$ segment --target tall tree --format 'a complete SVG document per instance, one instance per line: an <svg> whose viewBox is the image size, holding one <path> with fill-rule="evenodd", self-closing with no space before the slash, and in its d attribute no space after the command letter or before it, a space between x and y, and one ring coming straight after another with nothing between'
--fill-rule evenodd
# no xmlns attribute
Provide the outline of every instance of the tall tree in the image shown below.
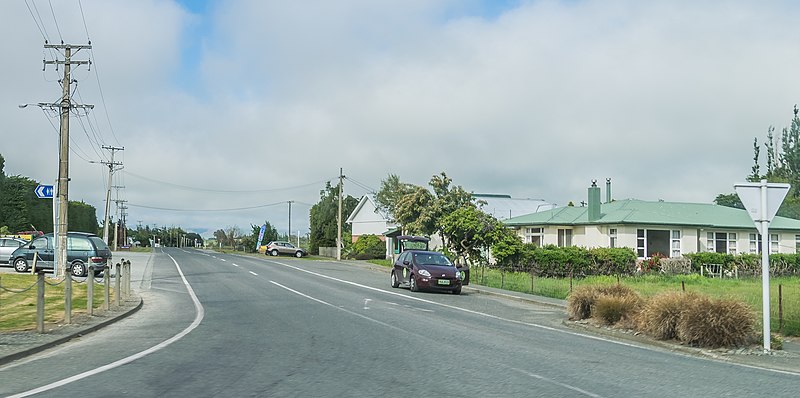
<svg viewBox="0 0 800 398"><path fill-rule="evenodd" d="M408 194L413 193L416 188L414 185L402 182L397 175L389 174L387 178L382 181L380 190L376 194L375 198L377 205L385 211L389 217L391 221L397 221L396 214L396 209L399 202L402 197Z"/></svg>
<svg viewBox="0 0 800 398"><path fill-rule="evenodd" d="M319 254L319 247L335 247L338 228L338 217L339 185L331 186L330 182L327 182L325 188L320 191L320 201L311 207L309 216L310 218L310 243L309 252L313 254ZM344 223L344 219L354 210L358 203L358 200L349 195L343 197L342 214L342 227L343 241L345 240L344 236L348 236L352 233L350 225Z"/></svg>

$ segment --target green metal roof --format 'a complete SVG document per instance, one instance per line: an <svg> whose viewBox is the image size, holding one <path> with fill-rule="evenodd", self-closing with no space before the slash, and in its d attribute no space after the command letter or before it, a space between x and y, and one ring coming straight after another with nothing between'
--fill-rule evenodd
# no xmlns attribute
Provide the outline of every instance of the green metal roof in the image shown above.
<svg viewBox="0 0 800 398"><path fill-rule="evenodd" d="M712 228L734 228L755 229L754 223L746 210L738 209L712 204L668 202L653 202L630 199L601 204L601 214L599 219L591 222L588 219L588 207L562 207L550 210L511 218L503 221L506 225L513 226L544 225L597 225L620 224L689 226ZM770 224L770 229L795 230L800 231L800 220L783 217L775 217Z"/></svg>

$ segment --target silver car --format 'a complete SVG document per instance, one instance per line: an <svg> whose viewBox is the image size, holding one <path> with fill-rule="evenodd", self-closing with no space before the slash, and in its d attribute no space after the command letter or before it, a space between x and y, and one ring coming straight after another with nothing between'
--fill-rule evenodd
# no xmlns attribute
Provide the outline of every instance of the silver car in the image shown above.
<svg viewBox="0 0 800 398"><path fill-rule="evenodd" d="M23 239L12 237L0 237L0 263L8 263L12 252L27 242Z"/></svg>

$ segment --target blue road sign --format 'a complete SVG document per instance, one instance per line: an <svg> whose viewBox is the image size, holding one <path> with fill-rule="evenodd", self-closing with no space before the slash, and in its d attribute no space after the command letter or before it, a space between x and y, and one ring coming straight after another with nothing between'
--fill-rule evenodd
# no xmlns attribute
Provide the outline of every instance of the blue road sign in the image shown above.
<svg viewBox="0 0 800 398"><path fill-rule="evenodd" d="M35 195L36 193L37 198L53 198L54 189L54 185L38 185L35 190Z"/></svg>

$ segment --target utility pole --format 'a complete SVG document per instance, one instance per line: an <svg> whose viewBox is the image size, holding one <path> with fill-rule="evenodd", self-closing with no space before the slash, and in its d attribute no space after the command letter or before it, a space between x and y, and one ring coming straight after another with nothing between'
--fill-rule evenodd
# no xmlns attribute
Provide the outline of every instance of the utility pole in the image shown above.
<svg viewBox="0 0 800 398"><path fill-rule="evenodd" d="M58 276L65 276L67 257L68 208L69 156L69 116L71 108L90 108L94 106L76 105L71 104L71 93L70 86L72 81L71 72L71 65L91 64L90 60L72 60L72 51L78 52L83 49L91 49L91 44L87 45L49 44L45 43L44 48L64 50L64 60L43 61L44 66L51 64L56 66L60 64L64 66L63 78L61 82L62 88L62 95L60 105L60 142L58 184L58 216L56 248L57 246L56 267Z"/></svg>
<svg viewBox="0 0 800 398"><path fill-rule="evenodd" d="M124 210L128 208L123 205L128 201L126 200L120 200L118 199L114 201L116 204L116 208L115 215L117 215L117 223L115 224L115 228L113 246L113 250L118 250L118 245L119 231L120 225L124 223L123 218Z"/></svg>
<svg viewBox="0 0 800 398"><path fill-rule="evenodd" d="M338 207L337 222L337 251L336 249L337 256L337 260L341 260L342 238L342 206L343 184L343 179L344 177L342 168L340 168L339 183Z"/></svg>
<svg viewBox="0 0 800 398"><path fill-rule="evenodd" d="M109 242L109 215L111 198L112 178L115 166L122 165L122 163L114 161L115 151L124 150L124 147L102 146L103 149L107 149L111 151L110 161L101 161L100 163L107 165L109 169L105 211L103 235L103 239L107 245Z"/></svg>
<svg viewBox="0 0 800 398"><path fill-rule="evenodd" d="M289 200L291 201L288 201L288 230L287 241L291 242L291 208L293 201Z"/></svg>

